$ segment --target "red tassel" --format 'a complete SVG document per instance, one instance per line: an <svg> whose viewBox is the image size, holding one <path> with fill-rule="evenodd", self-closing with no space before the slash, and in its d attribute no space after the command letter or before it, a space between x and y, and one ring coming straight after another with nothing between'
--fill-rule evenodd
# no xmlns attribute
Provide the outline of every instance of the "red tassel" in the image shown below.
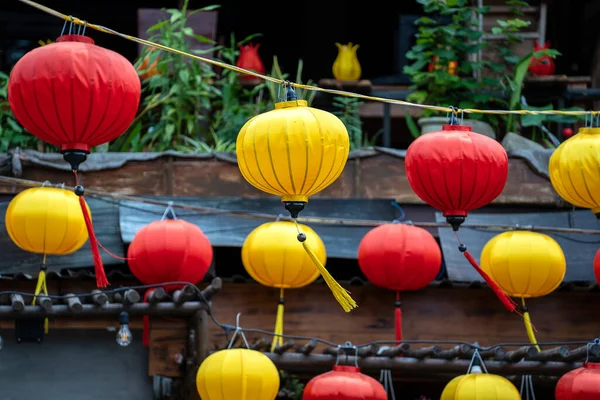
<svg viewBox="0 0 600 400"><path fill-rule="evenodd" d="M143 319L143 334L142 338L143 346L148 347L150 342L150 337L149 339L150 331L150 320L148 316L144 316ZM147 302L148 300L149 295L154 289L150 290L147 290L144 296L144 302Z"/></svg>
<svg viewBox="0 0 600 400"><path fill-rule="evenodd" d="M396 307L395 310L395 340L398 342L402 341L402 314L401 307Z"/></svg>
<svg viewBox="0 0 600 400"><path fill-rule="evenodd" d="M465 257L469 262L477 271L484 279L499 299L508 310L512 312L516 311L518 305L509 297L504 293L501 289L481 268L476 261L468 251L463 252Z"/></svg>
<svg viewBox="0 0 600 400"><path fill-rule="evenodd" d="M88 212L87 204L83 196L79 196L79 200L89 237L95 270L96 279L98 288L105 288L109 283L106 276L104 269L103 264L99 250L97 241L90 216Z"/></svg>

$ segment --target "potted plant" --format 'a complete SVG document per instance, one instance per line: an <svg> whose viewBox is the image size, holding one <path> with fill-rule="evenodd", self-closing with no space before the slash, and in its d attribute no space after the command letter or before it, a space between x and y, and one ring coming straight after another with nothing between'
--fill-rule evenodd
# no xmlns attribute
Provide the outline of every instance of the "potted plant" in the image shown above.
<svg viewBox="0 0 600 400"><path fill-rule="evenodd" d="M519 60L512 51L512 45L522 40L517 32L530 24L519 18L522 14L518 7L527 6L526 2L518 0L509 0L516 18L504 21L498 21L498 26L493 28L493 34L506 34L507 38L496 45L495 49L500 59L495 61L476 60L476 56L483 48L489 48L493 45L482 39L482 33L479 29L478 17L486 13L487 8L473 8L468 0L457 0L453 3L437 0L418 0L427 15L416 21L419 27L416 37L416 43L406 56L414 62L403 69L411 77L415 91L407 99L417 103L442 106L455 106L462 109L471 108L491 109L496 108L506 108L507 104L502 97L506 83L501 77L508 73ZM475 131L494 138L502 119L494 115L470 114L463 124L472 126ZM423 117L418 121L422 131L416 131L416 124L408 117L407 122L413 136L439 130L446 120L446 116L430 110L426 110Z"/></svg>

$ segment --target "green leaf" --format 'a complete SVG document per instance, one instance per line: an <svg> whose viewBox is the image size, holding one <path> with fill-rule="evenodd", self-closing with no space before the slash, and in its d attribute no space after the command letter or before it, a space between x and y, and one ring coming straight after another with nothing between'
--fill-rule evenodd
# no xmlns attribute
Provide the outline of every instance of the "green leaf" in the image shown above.
<svg viewBox="0 0 600 400"><path fill-rule="evenodd" d="M175 23L176 22L180 19L182 15L181 11L173 9L174 10L169 10L167 11L171 13L171 16L169 22L171 24Z"/></svg>
<svg viewBox="0 0 600 400"><path fill-rule="evenodd" d="M10 127L13 130L18 133L19 133L23 132L23 128L15 121L11 118L7 118L7 123Z"/></svg>
<svg viewBox="0 0 600 400"><path fill-rule="evenodd" d="M214 44L217 43L213 40L207 37L202 35L198 35L194 34L193 36L198 42L208 44Z"/></svg>
<svg viewBox="0 0 600 400"><path fill-rule="evenodd" d="M148 28L146 32L148 33L162 29L165 26L170 22L168 20L164 20Z"/></svg>

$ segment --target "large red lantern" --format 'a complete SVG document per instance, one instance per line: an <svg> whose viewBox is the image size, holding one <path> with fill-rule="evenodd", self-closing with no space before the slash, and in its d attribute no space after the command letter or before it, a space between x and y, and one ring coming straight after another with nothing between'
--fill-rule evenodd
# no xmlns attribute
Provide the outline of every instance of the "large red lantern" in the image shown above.
<svg viewBox="0 0 600 400"><path fill-rule="evenodd" d="M441 268L442 258L440 247L434 237L424 229L410 225L399 223L391 223L378 226L367 233L360 242L358 250L358 263L363 273L371 283L377 286L396 291L397 295L395 306L395 332L397 341L402 340L400 291L412 291L422 289L434 280Z"/></svg>
<svg viewBox="0 0 600 400"><path fill-rule="evenodd" d="M25 129L40 139L57 146L73 170L78 170L79 166L86 158L92 147L106 143L116 138L126 131L137 113L141 94L140 79L134 67L126 58L115 52L95 45L93 39L80 35L62 35L54 43L37 48L24 55L12 69L8 85L8 100L15 116Z"/></svg>
<svg viewBox="0 0 600 400"><path fill-rule="evenodd" d="M562 376L557 383L555 390L555 396L556 400L596 400L600 399L600 363L593 363L585 362L582 367L571 371Z"/></svg>
<svg viewBox="0 0 600 400"><path fill-rule="evenodd" d="M92 147L111 141L126 131L137 113L141 94L141 83L135 68L127 59L115 52L95 45L93 40L85 35L62 35L54 43L39 47L25 54L12 69L8 84L8 99L15 117L25 129L40 139L57 146L75 174L76 180L75 193L79 198L89 236L98 287L106 287L108 284L92 223L84 197L84 188L79 183L76 172L80 164L85 161Z"/></svg>
<svg viewBox="0 0 600 400"><path fill-rule="evenodd" d="M200 228L193 224L180 219L164 219L147 224L137 232L129 246L128 253L128 263L133 275L145 285L156 285L169 282L182 282L197 284L203 279L212 262L213 256L213 249L211 243ZM144 344L148 344L149 319L144 316ZM182 286L180 285L166 285L165 290L172 290ZM151 291L146 291L146 300Z"/></svg>
<svg viewBox="0 0 600 400"><path fill-rule="evenodd" d="M375 379L361 373L359 368L355 366L335 365L333 370L317 376L310 380L306 385L303 393L302 400L387 400L388 398L386 391L382 385Z"/></svg>
<svg viewBox="0 0 600 400"><path fill-rule="evenodd" d="M594 269L594 273L596 280L600 286L600 249L599 249L596 254L594 258L594 263L593 261Z"/></svg>
<svg viewBox="0 0 600 400"><path fill-rule="evenodd" d="M504 188L508 174L508 156L502 145L492 138L473 132L470 126L454 125L444 125L441 131L424 134L411 143L406 152L405 165L408 180L414 192L426 203L442 211L444 216L455 232L464 221L468 212L486 205L498 197Z"/></svg>
<svg viewBox="0 0 600 400"><path fill-rule="evenodd" d="M458 231L470 211L485 206L499 196L505 186L508 174L508 156L502 145L492 138L473 132L469 126L447 124L443 126L442 130L422 135L413 142L406 151L405 166L408 180L414 192L426 203L442 211L444 216L454 231ZM479 266L463 243L459 243L459 249L492 289L508 310L513 311L518 307Z"/></svg>

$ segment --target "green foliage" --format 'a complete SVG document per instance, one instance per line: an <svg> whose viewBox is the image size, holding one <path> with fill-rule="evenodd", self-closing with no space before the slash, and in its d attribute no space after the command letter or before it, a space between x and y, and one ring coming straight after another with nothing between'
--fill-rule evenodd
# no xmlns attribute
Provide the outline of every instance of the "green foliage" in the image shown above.
<svg viewBox="0 0 600 400"><path fill-rule="evenodd" d="M284 371L281 371L281 381L280 390L277 397L278 399L295 400L301 400L305 384L301 383L296 375L290 374Z"/></svg>
<svg viewBox="0 0 600 400"><path fill-rule="evenodd" d="M268 81L266 85L269 91L271 102L274 103L281 101L286 94L282 92L281 85ZM278 61L278 57L274 55L272 69L269 76L284 80L289 79L289 74L283 73ZM308 106L311 106L317 92L309 90L296 89L296 95L298 99L307 101ZM299 58L295 80L294 83L303 84L302 80L303 60ZM310 80L304 84L310 86L317 86Z"/></svg>
<svg viewBox="0 0 600 400"><path fill-rule="evenodd" d="M350 149L353 150L360 149L363 145L363 123L359 114L359 107L362 103L359 99L348 97L336 96L333 100L333 105L337 110L333 112L345 125L349 135L350 143Z"/></svg>

